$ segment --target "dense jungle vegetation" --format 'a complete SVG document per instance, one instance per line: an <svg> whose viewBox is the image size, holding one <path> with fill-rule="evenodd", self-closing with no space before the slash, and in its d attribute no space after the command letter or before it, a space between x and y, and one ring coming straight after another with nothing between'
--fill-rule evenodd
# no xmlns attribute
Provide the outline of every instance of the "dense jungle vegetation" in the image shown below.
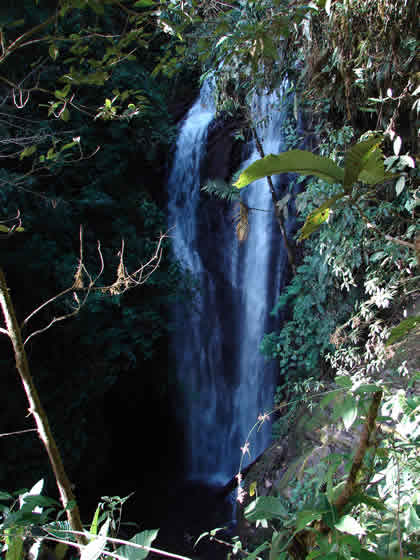
<svg viewBox="0 0 420 560"><path fill-rule="evenodd" d="M142 396L129 416L141 427L142 447L146 455L161 454L162 470L173 461L174 442L163 445L148 427L156 409L162 422L170 422L172 377L166 356L169 305L177 298L189 297L191 287L169 255L170 240L165 235L165 178L176 135L176 124L195 95L189 84L214 76L219 119L237 119L236 143L258 135L247 110L253 93L276 88L287 78L290 107L285 127L286 153L279 159L263 159L227 184L205 188L211 193L240 203L239 232L245 228L249 210L239 197L252 178L292 172L289 192L275 193L273 209L280 225L296 210L301 228L295 239L288 239L294 274L272 313L285 312L287 318L280 331L266 334L260 350L279 365L279 385L275 396L273 434L282 438L297 414L310 407L325 408L334 423L360 434L351 456L341 451L328 456L295 480L287 497L274 487L269 495L238 474L237 500L246 504L244 515L256 538L222 534L230 557L277 560L419 558L420 552L419 376L418 273L419 260L418 181L420 78L417 55L417 3L412 0L219 1L177 0L25 0L3 2L0 11L0 183L2 253L0 287L3 316L0 360L3 383L1 402L0 537L7 560L23 558L23 536L45 534L62 539L61 529L83 529L71 485L60 464L74 482L84 525L93 516L93 485L120 490L112 474L118 461L129 474L143 469L146 487L149 468L134 457L133 430L119 419L119 409L130 406L124 396L133 389ZM116 537L122 501L107 499L97 510L88 535L64 534L82 547L83 560L116 553L116 547L104 537ZM148 530L133 537L139 548L119 547L117 556L145 558L157 532ZM48 494L53 496L58 482L61 503L41 496L39 485L26 498L20 489L46 477ZM47 414L26 396L15 368L23 380L32 378ZM408 344L405 358L393 367L388 358L395 344ZM41 434L47 415L58 446ZM68 521L54 521L60 508L65 508ZM6 434L33 429L35 416L39 433Z"/></svg>

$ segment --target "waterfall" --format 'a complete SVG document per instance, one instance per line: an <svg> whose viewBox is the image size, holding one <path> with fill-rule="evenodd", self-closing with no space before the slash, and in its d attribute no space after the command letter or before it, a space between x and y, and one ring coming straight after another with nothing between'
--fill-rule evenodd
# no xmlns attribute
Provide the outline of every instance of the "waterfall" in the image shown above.
<svg viewBox="0 0 420 560"><path fill-rule="evenodd" d="M208 128L215 115L211 82L205 82L199 96L187 115L179 133L173 166L168 183L168 210L174 256L191 275L196 287L194 301L187 304L178 303L174 310L174 330L172 345L177 378L180 386L180 396L177 402L184 428L188 474L191 479L210 484L224 484L236 474L241 456L240 448L245 442L249 431L259 415L272 407L275 379L275 364L264 360L258 349L264 333L270 330L270 312L284 282L287 259L274 218L271 196L266 181L262 180L248 187L243 199L249 207L258 209L249 211L250 234L247 241L239 244L234 235L231 214L217 213L217 227L209 227L208 202L200 199L200 169L206 150ZM266 153L279 153L282 148L281 130L284 113L281 94L255 96L251 109L254 122L258 123L258 135ZM270 442L270 427L268 422L250 441L251 458L255 459ZM245 166L259 157L254 146Z"/></svg>

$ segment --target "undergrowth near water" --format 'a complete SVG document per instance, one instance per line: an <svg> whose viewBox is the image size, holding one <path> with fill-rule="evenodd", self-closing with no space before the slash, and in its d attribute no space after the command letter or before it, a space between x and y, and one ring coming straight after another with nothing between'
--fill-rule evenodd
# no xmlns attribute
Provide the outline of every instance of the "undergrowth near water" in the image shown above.
<svg viewBox="0 0 420 560"><path fill-rule="evenodd" d="M100 558L115 558L119 560L145 560L149 553L153 552L161 556L178 560L191 560L186 557L159 549L151 546L158 534L158 530L147 530L136 533L130 540L117 538L122 522L122 511L124 503L131 497L105 496L99 503L89 527L84 530L83 535L86 539L86 544L80 544L77 540L78 532L71 529L69 522L61 520L65 512L57 501L42 495L44 480L40 479L29 491L21 490L11 493L0 491L0 555L7 560L22 560L27 557L36 560L46 558L61 560L65 558L80 558L80 560L96 560ZM126 530L131 524L124 524Z"/></svg>
<svg viewBox="0 0 420 560"><path fill-rule="evenodd" d="M417 558L420 551L420 493L418 489L420 478L419 456L420 424L420 397L413 394L413 390L420 381L420 371L403 388L395 392L389 382L378 379L375 383L345 375L337 376L331 389L317 393L312 392L293 402L280 404L275 410L299 407L299 416L307 414L310 409L327 412L336 425L341 424L335 435L339 439L353 429L355 435L353 439L354 454L351 449L330 451L331 442L321 438L320 449L325 449L319 460L311 464L303 457L290 476L283 472L282 476L269 480L267 474L262 478L254 479L258 470L252 469L245 475L241 474L243 458L252 452L249 441L252 432L259 429L276 411L262 412L241 449L242 455L237 480L237 501L246 508L237 517L243 518L247 529L228 543L219 529L204 533L197 540L207 537L226 544L230 551L226 557L278 560L327 558L333 560L357 559L364 560L383 560L387 558ZM249 540L250 526L256 526L252 533L258 537ZM290 439L296 437L293 426L289 426Z"/></svg>
<svg viewBox="0 0 420 560"><path fill-rule="evenodd" d="M279 382L276 395L278 411L272 428L279 448L299 442L298 428L304 415L325 416L323 429L314 435L320 456L316 461L307 450L298 465L282 464L293 457L280 455L272 471L258 478L258 464L246 474L237 473L239 512L238 534L230 544L229 557L277 560L375 560L416 558L420 557L420 470L419 465L420 417L419 378L417 317L407 317L418 298L418 213L417 125L420 89L413 61L415 45L412 22L414 3L365 2L325 3L326 14L315 9L305 17L305 23L296 24L287 39L299 51L276 61L276 70L294 77L295 104L286 120L284 130L287 150L295 150L310 136L314 154L332 159L343 170L347 164L346 153L378 133L384 139L368 172L380 163L384 170L383 180L370 182L356 173L358 162L349 160L347 176L355 179L343 189L346 180L328 181L323 177L300 179L302 192L296 196L293 184L289 190L303 226L301 256L290 284L279 297L272 313L286 313L287 319L279 330L266 335L261 346L263 353L279 364ZM393 363L391 345L397 341L410 347L403 358ZM224 66L221 86L238 75L238 64ZM297 155L291 168L282 171L300 171L305 166ZM242 448L242 461L251 451L248 438ZM250 80L235 80L243 85L245 98ZM266 418L265 412L253 427L254 432ZM350 447L339 447L353 433ZM260 3L260 22L268 14ZM273 157L269 171L259 176L274 175ZM339 440L334 445L328 440L332 433ZM298 128L303 116L307 129ZM234 33L219 48L226 48ZM324 396L322 386L333 391ZM242 17L246 19L246 7L242 6ZM250 56L259 56L256 47ZM249 56L239 51L237 58ZM207 536L218 538L218 531Z"/></svg>

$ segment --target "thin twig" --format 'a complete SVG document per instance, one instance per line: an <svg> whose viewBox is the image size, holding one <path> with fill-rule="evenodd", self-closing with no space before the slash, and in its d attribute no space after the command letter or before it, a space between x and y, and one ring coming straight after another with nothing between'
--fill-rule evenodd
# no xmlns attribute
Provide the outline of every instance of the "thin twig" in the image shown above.
<svg viewBox="0 0 420 560"><path fill-rule="evenodd" d="M391 236L382 232L378 227L371 223L360 207L356 200L352 199L352 203L358 211L369 230L371 229L383 237L387 240L392 242L409 248L415 251L415 244L411 243L405 241Z"/></svg>
<svg viewBox="0 0 420 560"><path fill-rule="evenodd" d="M0 434L0 437L12 436L13 435L18 435L29 432L37 432L37 429L26 429L24 430L7 433L4 433Z"/></svg>
<svg viewBox="0 0 420 560"><path fill-rule="evenodd" d="M168 552L155 548L144 545L141 545L120 539L108 537L95 536L96 539L104 538L112 543L120 544L139 549L155 553L160 555L178 560L191 560L191 558ZM62 539L47 536L43 538L53 541L64 543L68 545L77 547L81 550L85 549L85 546L69 541ZM126 560L126 558L122 556L112 552L104 550L102 554L115 558L118 560ZM86 533L72 530L60 530L54 529L54 533L60 532L77 535L82 535L86 536ZM93 537L91 534L89 537Z"/></svg>
<svg viewBox="0 0 420 560"><path fill-rule="evenodd" d="M91 292L96 291L113 295L120 295L129 289L144 284L156 270L159 266L163 255L162 243L167 235L161 234L154 253L148 261L132 273L127 273L124 263L124 241L122 241L122 247L120 253L120 262L118 269L117 278L114 283L106 286L97 286L97 282L102 275L105 267L99 240L97 248L100 264L98 273L93 279L83 262L84 255L83 250L83 229L80 228L79 238L80 244L80 251L79 262L73 285L49 299L32 312L24 321L21 326L22 329L38 312L67 294L73 292L77 305L74 310L66 314L54 318L45 326L33 332L25 338L24 343L24 347L30 339L39 334L43 333L56 323L76 315L85 304ZM83 274L88 279L88 285L84 287L82 281ZM80 302L76 292L82 292L84 295Z"/></svg>
<svg viewBox="0 0 420 560"><path fill-rule="evenodd" d="M45 307L47 306L54 301L73 290L72 286L71 288L67 288L58 294L49 299L33 311L23 322L21 326L22 329L29 321L32 317Z"/></svg>

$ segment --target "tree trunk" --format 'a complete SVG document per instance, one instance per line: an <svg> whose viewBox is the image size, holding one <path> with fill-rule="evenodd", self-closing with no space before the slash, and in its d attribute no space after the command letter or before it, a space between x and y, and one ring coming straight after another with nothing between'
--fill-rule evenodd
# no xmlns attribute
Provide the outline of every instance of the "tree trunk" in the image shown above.
<svg viewBox="0 0 420 560"><path fill-rule="evenodd" d="M29 404L29 411L35 419L39 437L47 452L54 473L62 504L65 509L70 506L66 511L68 520L72 529L79 532L83 532L83 528L78 507L58 449L50 428L47 416L42 406L39 395L33 381L30 371L27 356L24 347L20 328L16 318L13 305L3 272L0 268L0 303L6 326L6 332L11 340L14 352L16 366L24 388ZM86 538L82 535L78 535L77 540L82 544L87 544Z"/></svg>

